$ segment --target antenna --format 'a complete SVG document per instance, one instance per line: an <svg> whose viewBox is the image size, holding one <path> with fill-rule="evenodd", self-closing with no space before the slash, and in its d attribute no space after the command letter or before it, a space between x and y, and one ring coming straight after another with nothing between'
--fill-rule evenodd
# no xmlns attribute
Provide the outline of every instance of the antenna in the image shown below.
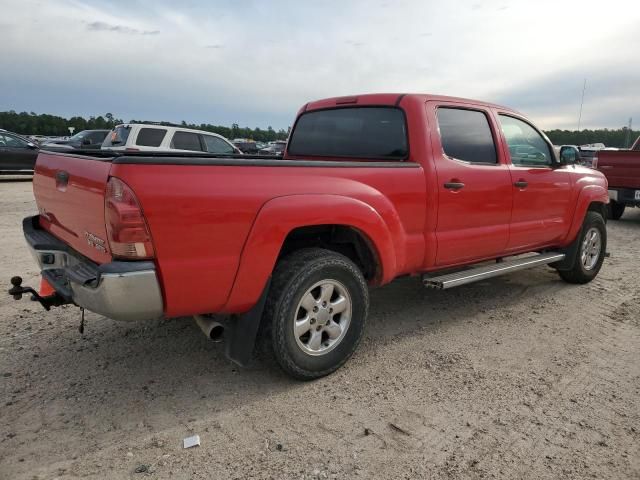
<svg viewBox="0 0 640 480"><path fill-rule="evenodd" d="M581 121L582 112L583 108L584 98L586 89L586 85L587 81L585 77L584 81L582 95L581 103L580 108L578 124L578 131L580 131Z"/></svg>

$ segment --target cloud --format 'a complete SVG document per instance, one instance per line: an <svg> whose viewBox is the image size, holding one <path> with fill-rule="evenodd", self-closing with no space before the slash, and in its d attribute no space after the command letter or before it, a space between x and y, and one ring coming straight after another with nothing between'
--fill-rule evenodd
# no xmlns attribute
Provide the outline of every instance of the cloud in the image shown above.
<svg viewBox="0 0 640 480"><path fill-rule="evenodd" d="M156 35L161 32L158 30L141 30L134 28L122 25L116 25L110 24L100 21L95 21L87 24L87 29L91 31L108 32L114 32L124 34L149 35Z"/></svg>
<svg viewBox="0 0 640 480"><path fill-rule="evenodd" d="M367 0L328 0L320 2L201 0L178 2L163 0L127 2L125 17L122 0L99 2L94 0L3 0L10 3L11 16L0 20L0 44L4 45L3 62L9 66L0 76L0 108L74 115L92 115L109 111L124 119L137 118L287 128L301 105L318 98L376 92L423 92L489 100L519 109L543 128L572 127L577 124L583 79L588 78L582 125L592 127L618 127L632 116L640 118L640 96L637 91L640 69L635 50L640 13L633 0L609 0L605 6L597 0L545 0L507 3L503 0L472 0L461 2L426 0L371 1ZM86 68L86 58L94 58L97 52L107 52L91 68ZM577 34L579 27L593 26L596 17L598 26Z"/></svg>
<svg viewBox="0 0 640 480"><path fill-rule="evenodd" d="M513 106L531 117L549 117L541 122L545 128L577 128L585 78L581 74L585 74L587 80L580 124L582 128L609 126L617 128L625 125L630 117L640 118L640 100L637 94L637 86L640 82L640 71L632 71L624 64L610 62L598 64L598 68L583 72L577 72L573 70L562 70L551 73L536 81L514 88L497 98L497 102ZM625 75L619 74L626 71Z"/></svg>

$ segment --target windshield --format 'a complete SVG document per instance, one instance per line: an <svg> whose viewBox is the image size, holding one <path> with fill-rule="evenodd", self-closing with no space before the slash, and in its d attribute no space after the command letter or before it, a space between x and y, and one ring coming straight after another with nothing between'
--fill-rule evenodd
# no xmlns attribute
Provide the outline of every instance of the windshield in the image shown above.
<svg viewBox="0 0 640 480"><path fill-rule="evenodd" d="M71 142L76 143L76 142L80 143L84 138L88 136L89 132L86 131L82 131L70 137L69 142Z"/></svg>
<svg viewBox="0 0 640 480"><path fill-rule="evenodd" d="M102 144L102 148L108 148L114 146L122 146L126 144L130 131L131 127L122 125L116 127L110 132L106 136Z"/></svg>

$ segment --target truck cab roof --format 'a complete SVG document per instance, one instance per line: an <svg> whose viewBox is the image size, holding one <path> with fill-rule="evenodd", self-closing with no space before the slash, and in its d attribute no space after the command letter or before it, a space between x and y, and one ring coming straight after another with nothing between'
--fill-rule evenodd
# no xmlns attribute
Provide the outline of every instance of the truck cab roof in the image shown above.
<svg viewBox="0 0 640 480"><path fill-rule="evenodd" d="M495 104L466 98L430 94L416 93L378 93L374 94L363 94L322 99L309 102L301 108L300 113L305 111L355 105L367 106L378 105L399 106L404 102L411 101L423 103L429 101L442 101L486 106L521 115L520 113L510 108Z"/></svg>

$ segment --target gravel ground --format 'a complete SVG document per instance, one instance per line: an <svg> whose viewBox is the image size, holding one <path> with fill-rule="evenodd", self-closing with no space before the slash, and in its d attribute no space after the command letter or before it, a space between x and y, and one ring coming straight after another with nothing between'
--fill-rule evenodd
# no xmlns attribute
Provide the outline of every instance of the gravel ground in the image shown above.
<svg viewBox="0 0 640 480"><path fill-rule="evenodd" d="M92 478L355 478L640 478L640 210L631 210L620 221L609 223L609 257L596 281L584 286L565 285L552 270L543 267L444 292L425 290L416 279L403 279L372 292L372 306L365 340L349 363L332 376L310 383L298 383L284 376L270 359L259 359L243 370L225 360L220 345L209 342L190 319L120 323L88 313L85 334L78 334L79 310L68 306L47 313L30 301L13 302L7 294L0 299L0 479ZM26 284L38 283L38 273L22 239L20 219L35 211L30 182L4 181L0 183L1 283L7 289L9 276L22 273ZM181 439L199 433L202 445L184 451Z"/></svg>

